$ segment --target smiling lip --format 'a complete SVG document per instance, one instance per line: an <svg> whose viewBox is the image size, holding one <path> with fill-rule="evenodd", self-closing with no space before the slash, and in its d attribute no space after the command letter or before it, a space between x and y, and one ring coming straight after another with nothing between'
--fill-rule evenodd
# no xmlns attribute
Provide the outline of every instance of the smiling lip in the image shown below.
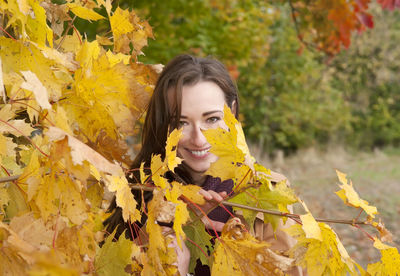
<svg viewBox="0 0 400 276"><path fill-rule="evenodd" d="M192 150L186 149L192 157L198 159L202 159L208 156L209 154L209 149L211 148L206 148L208 149L196 150Z"/></svg>

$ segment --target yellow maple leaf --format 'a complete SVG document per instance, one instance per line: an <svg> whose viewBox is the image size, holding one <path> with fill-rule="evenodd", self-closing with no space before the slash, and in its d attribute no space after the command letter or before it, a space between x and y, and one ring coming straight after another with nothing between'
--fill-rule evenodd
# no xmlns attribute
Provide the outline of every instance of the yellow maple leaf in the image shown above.
<svg viewBox="0 0 400 276"><path fill-rule="evenodd" d="M70 11L74 13L77 16L83 19L96 21L101 19L105 19L104 17L93 10L79 5L75 3L68 3L67 6L69 7Z"/></svg>
<svg viewBox="0 0 400 276"><path fill-rule="evenodd" d="M117 39L124 34L130 33L134 30L134 26L133 25L130 21L130 14L128 10L122 10L121 8L117 7L117 8L112 16L110 16L110 23L111 27L114 37L114 39Z"/></svg>
<svg viewBox="0 0 400 276"><path fill-rule="evenodd" d="M296 245L289 250L290 255L296 259L296 264L306 268L309 275L339 275L346 272L352 275L358 275L355 269L355 262L350 257L338 238L336 234L329 226L324 223L318 223L321 233L322 240L307 237L302 225L294 225L284 230L297 239ZM306 219L303 223L308 223Z"/></svg>
<svg viewBox="0 0 400 276"><path fill-rule="evenodd" d="M304 215L299 216L303 224L302 227L305 233L307 239L308 238L314 238L319 240L322 241L322 237L321 230L317 222L314 218L311 213L308 213Z"/></svg>
<svg viewBox="0 0 400 276"><path fill-rule="evenodd" d="M306 238L313 238L322 241L322 234L319 225L310 212L307 206L303 201L299 200L305 210L306 210L307 214L303 215L299 215L302 222L302 227L305 233Z"/></svg>
<svg viewBox="0 0 400 276"><path fill-rule="evenodd" d="M216 162L212 163L210 167L205 173L216 177L220 177L222 181L229 179L240 180L249 174L250 167L245 164L246 158L248 151L247 147L241 132L238 133L237 129L241 129L240 124L238 128L238 122L233 115L230 109L225 104L224 109L224 121L230 131L221 128L215 129L210 129L203 131L203 132L211 146L210 152L218 156L219 158ZM239 143L241 148L237 147ZM243 188L246 183L244 183Z"/></svg>
<svg viewBox="0 0 400 276"><path fill-rule="evenodd" d="M30 135L35 129L31 127L31 125L27 123L23 120L13 120L13 118L17 116L14 106L13 106L9 104L5 104L0 110L0 133L10 133L18 137L22 136L26 136L29 137ZM5 144L6 142L4 141L4 137L3 140ZM6 143L9 144L9 142Z"/></svg>
<svg viewBox="0 0 400 276"><path fill-rule="evenodd" d="M127 180L122 170L122 168L118 174L110 175L105 175L104 180L105 178L106 185L111 192L115 192L116 196L116 202L118 206L122 208L122 213L124 221L135 221L140 220L140 212L136 209L137 203L134 198L132 194Z"/></svg>
<svg viewBox="0 0 400 276"><path fill-rule="evenodd" d="M367 214L373 218L376 216L374 215L378 213L376 206L370 206L367 201L361 199L357 193L354 189L351 180L349 184L346 178L346 174L336 171L340 182L343 184L338 186L341 188L343 188L335 193L343 200L343 202L350 206L352 206L358 208L362 208Z"/></svg>
<svg viewBox="0 0 400 276"><path fill-rule="evenodd" d="M166 190L165 196L167 200L175 204L175 211L173 215L174 219L173 222L173 230L174 230L179 247L182 247L182 238L185 237L184 230L183 232L182 226L188 221L189 217L189 213L187 209L186 205L183 201L178 199L182 194L182 188L181 190L182 185L176 182L172 182L172 189L168 190Z"/></svg>
<svg viewBox="0 0 400 276"><path fill-rule="evenodd" d="M160 154L152 156L151 161L150 167L152 174L152 180L155 185L160 187L163 189L168 188L171 186L165 178L165 174L168 170L172 171L183 161L177 155L177 145L182 135L182 130L175 129L175 130L171 132L167 138L165 151L165 157L163 161Z"/></svg>
<svg viewBox="0 0 400 276"><path fill-rule="evenodd" d="M151 157L151 162L150 166L152 174L152 180L154 184L155 185L160 187L164 189L170 186L168 182L164 177L165 173L169 170L168 169L166 165L162 160L160 155L155 155Z"/></svg>
<svg viewBox="0 0 400 276"><path fill-rule="evenodd" d="M22 83L21 88L26 89L32 91L39 105L44 109L51 109L51 106L48 99L48 94L46 89L40 81L35 74L30 71L21 71L21 72L24 77L26 81Z"/></svg>
<svg viewBox="0 0 400 276"><path fill-rule="evenodd" d="M220 239L216 244L216 248L214 252L214 259L211 275L283 275L285 271L290 269L294 260L274 252L269 248L269 244L265 242L256 239L250 235L238 218L231 218L225 225L222 231L222 235Z"/></svg>
<svg viewBox="0 0 400 276"><path fill-rule="evenodd" d="M370 275L374 276L383 275L400 275L400 255L396 247L389 246L383 243L379 239L375 239L374 247L380 250L382 256L380 261L376 263L372 264L368 264L367 271Z"/></svg>
<svg viewBox="0 0 400 276"><path fill-rule="evenodd" d="M180 163L181 165L182 159L178 157L177 156L177 145L179 141L182 136L182 128L180 129L174 129L168 136L165 149L166 153L165 153L167 165L169 169L169 170L173 171Z"/></svg>

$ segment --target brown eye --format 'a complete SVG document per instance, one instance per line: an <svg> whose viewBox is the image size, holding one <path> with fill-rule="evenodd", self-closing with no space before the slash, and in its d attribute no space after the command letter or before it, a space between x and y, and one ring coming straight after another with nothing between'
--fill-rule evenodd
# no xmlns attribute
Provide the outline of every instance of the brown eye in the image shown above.
<svg viewBox="0 0 400 276"><path fill-rule="evenodd" d="M212 117L211 117L207 119L207 123L215 123L219 121L220 119L221 121L221 118L216 116Z"/></svg>
<svg viewBox="0 0 400 276"><path fill-rule="evenodd" d="M183 127L189 124L187 123L189 122L184 121L180 121L179 124L179 128Z"/></svg>

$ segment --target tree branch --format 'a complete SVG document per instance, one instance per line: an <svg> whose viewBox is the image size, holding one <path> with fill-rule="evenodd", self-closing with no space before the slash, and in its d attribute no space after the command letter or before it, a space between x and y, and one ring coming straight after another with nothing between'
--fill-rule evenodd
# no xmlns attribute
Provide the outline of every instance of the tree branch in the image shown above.
<svg viewBox="0 0 400 276"><path fill-rule="evenodd" d="M272 215L279 216L283 216L285 217L299 219L301 215L288 213L272 210L263 209L255 207L245 205L231 202L227 201L223 201L219 203L221 204L238 208L245 209ZM319 218L315 218L316 221L322 222L333 223L346 224L353 225L358 224L364 225L368 224L364 221L352 220L330 219ZM152 187L145 186L143 185L133 184L129 186L134 190L140 190L152 192L155 189Z"/></svg>
<svg viewBox="0 0 400 276"><path fill-rule="evenodd" d="M11 182L16 180L21 176L19 175L13 175L15 176L10 176L2 178L0 178L0 183L9 182Z"/></svg>
<svg viewBox="0 0 400 276"><path fill-rule="evenodd" d="M299 219L301 215L288 213L273 210L269 210L250 206L240 204L227 201L223 201L219 203L221 204L237 208L251 210L251 211L260 212L271 215L286 217L290 218ZM334 223L342 224L357 225L370 225L365 221L360 221L355 219L351 220L334 219L316 218L314 219L319 222ZM154 187L145 186L140 184L130 184L130 188L133 190L141 190L151 192L154 190ZM11 176L0 178L0 183L12 181L18 179L20 175Z"/></svg>

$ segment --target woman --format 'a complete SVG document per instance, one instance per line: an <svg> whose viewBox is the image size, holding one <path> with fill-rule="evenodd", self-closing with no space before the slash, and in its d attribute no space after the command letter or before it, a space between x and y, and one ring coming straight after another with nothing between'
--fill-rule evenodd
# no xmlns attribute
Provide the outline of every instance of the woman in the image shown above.
<svg viewBox="0 0 400 276"><path fill-rule="evenodd" d="M202 187L200 192L206 200L220 202L233 189L233 182L229 180L222 182L218 179L204 174L212 162L216 161L218 157L209 152L211 147L201 130L226 126L223 120L223 110L225 104L231 109L234 115L238 118L239 108L238 91L228 72L222 63L214 59L198 58L188 55L180 55L168 63L159 77L152 97L150 101L142 133L142 147L133 164L133 168L139 168L141 163L145 161L145 167L149 167L152 154L161 154L164 158L166 141L169 130L177 128L183 128L183 135L177 146L177 154L184 162L173 172L169 172L168 178L186 184L195 184ZM122 220L121 211L113 201L109 209L114 212L106 222L108 232L112 233L116 227L118 236L126 229L130 226ZM217 207L208 214L210 220L205 220L206 227L221 231L224 224L230 217L229 213L222 207ZM177 249L178 257L178 267L181 274L185 276L190 257L185 247L182 252ZM277 235L282 237L280 242L286 246L284 249L292 244L290 239L282 232ZM268 239L274 236L270 228L266 233L259 234L261 238ZM142 197L140 192L133 191L136 200L141 206ZM200 207L207 212L214 204L207 203ZM273 174L273 181L280 181L283 177L277 174ZM151 197L151 193L145 193L144 200L148 201ZM145 223L146 218L144 215L139 227ZM131 235L132 231L126 231L126 235L133 239ZM136 182L137 174L134 173L132 181ZM262 223L258 222L258 228L264 228ZM231 212L231 208L225 207Z"/></svg>

